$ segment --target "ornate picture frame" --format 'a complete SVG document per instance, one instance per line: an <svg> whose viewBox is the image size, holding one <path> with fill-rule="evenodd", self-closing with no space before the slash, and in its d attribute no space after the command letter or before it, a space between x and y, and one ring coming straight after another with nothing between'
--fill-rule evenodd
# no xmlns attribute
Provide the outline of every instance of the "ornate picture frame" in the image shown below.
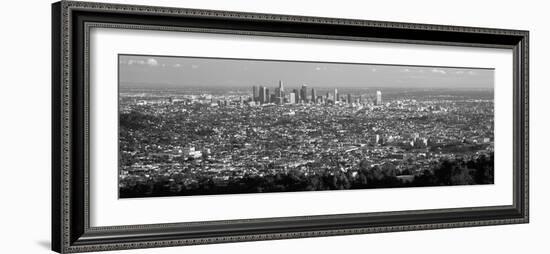
<svg viewBox="0 0 550 254"><path fill-rule="evenodd" d="M373 233L507 224L528 223L529 219L529 37L529 31L358 20L189 9L65 1L52 4L52 249L57 252L66 253L218 243ZM513 56L513 113L513 149L513 190L512 205L392 211L264 218L130 225L121 225L94 227L90 225L90 167L90 120L90 68L89 64L90 48L89 33L91 28L106 28L182 32L192 32L338 40L484 48L511 49Z"/></svg>

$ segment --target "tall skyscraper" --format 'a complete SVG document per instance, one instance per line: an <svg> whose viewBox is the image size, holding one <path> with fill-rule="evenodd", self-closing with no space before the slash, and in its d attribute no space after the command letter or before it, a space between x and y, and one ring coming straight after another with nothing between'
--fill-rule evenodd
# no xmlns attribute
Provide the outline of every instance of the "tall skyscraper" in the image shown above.
<svg viewBox="0 0 550 254"><path fill-rule="evenodd" d="M311 101L314 103L316 103L316 97L317 99L316 92L316 91L313 87L311 90Z"/></svg>
<svg viewBox="0 0 550 254"><path fill-rule="evenodd" d="M351 94L347 94L347 103L349 104L353 103L352 102Z"/></svg>
<svg viewBox="0 0 550 254"><path fill-rule="evenodd" d="M252 99L255 103L258 99L259 95L258 91L258 87L257 86L253 86L253 90Z"/></svg>
<svg viewBox="0 0 550 254"><path fill-rule="evenodd" d="M300 99L300 94L298 90L299 89L293 89L293 93L295 94L295 103L299 103L301 98Z"/></svg>
<svg viewBox="0 0 550 254"><path fill-rule="evenodd" d="M267 98L266 93L266 87L262 86L260 86L259 91L259 102L262 104L266 103Z"/></svg>
<svg viewBox="0 0 550 254"><path fill-rule="evenodd" d="M381 91L377 91L376 94L375 104L378 105L382 105L382 95Z"/></svg>
<svg viewBox="0 0 550 254"><path fill-rule="evenodd" d="M270 103L271 101L271 97L270 93L269 88L265 88L266 98L265 104L266 103Z"/></svg>
<svg viewBox="0 0 550 254"><path fill-rule="evenodd" d="M300 92L301 94L300 93L301 100L304 100L302 101L307 102L308 98L307 100L307 85L305 84L303 84Z"/></svg>
<svg viewBox="0 0 550 254"><path fill-rule="evenodd" d="M275 90L274 94L275 100L271 101L273 102L281 105L284 104L284 100L285 96L283 83L280 79L279 81L279 85Z"/></svg>
<svg viewBox="0 0 550 254"><path fill-rule="evenodd" d="M340 101L339 100L339 96L337 88L335 88L334 91L334 102Z"/></svg>
<svg viewBox="0 0 550 254"><path fill-rule="evenodd" d="M289 98L289 103L294 104L296 103L296 100L297 94L293 92L288 95L290 95Z"/></svg>

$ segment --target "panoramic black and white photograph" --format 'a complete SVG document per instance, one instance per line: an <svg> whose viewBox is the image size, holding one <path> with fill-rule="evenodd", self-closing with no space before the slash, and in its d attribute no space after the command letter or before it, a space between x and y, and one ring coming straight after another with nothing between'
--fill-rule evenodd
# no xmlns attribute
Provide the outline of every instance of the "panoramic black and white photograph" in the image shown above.
<svg viewBox="0 0 550 254"><path fill-rule="evenodd" d="M140 55L118 55L119 102L118 133L118 180L119 198L125 198L314 191L494 184L494 69L445 66L423 66L364 63L289 61L262 59L246 59Z"/></svg>

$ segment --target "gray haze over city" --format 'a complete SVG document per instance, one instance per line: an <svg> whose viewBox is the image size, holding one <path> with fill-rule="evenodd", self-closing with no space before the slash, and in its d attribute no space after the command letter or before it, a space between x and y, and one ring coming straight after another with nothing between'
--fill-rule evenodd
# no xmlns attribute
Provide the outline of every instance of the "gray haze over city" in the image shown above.
<svg viewBox="0 0 550 254"><path fill-rule="evenodd" d="M350 88L373 87L403 88L480 89L493 89L494 79L494 69L417 66L362 64L279 61L253 60L212 58L119 55L119 81L124 88L149 88L153 85L158 88L165 86L173 88L199 86L226 88L233 87L249 87L255 85L263 85L276 84L280 79L290 86L298 86L302 84L310 84L320 88L329 88L346 87Z"/></svg>

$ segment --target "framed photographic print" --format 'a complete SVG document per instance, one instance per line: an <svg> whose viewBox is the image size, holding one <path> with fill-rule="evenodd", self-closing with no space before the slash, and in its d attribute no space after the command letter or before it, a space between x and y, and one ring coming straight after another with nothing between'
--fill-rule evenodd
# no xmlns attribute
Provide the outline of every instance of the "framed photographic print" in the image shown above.
<svg viewBox="0 0 550 254"><path fill-rule="evenodd" d="M528 182L528 31L218 11L63 1L52 5L52 250L63 253L354 234L522 223L528 223Z"/></svg>

